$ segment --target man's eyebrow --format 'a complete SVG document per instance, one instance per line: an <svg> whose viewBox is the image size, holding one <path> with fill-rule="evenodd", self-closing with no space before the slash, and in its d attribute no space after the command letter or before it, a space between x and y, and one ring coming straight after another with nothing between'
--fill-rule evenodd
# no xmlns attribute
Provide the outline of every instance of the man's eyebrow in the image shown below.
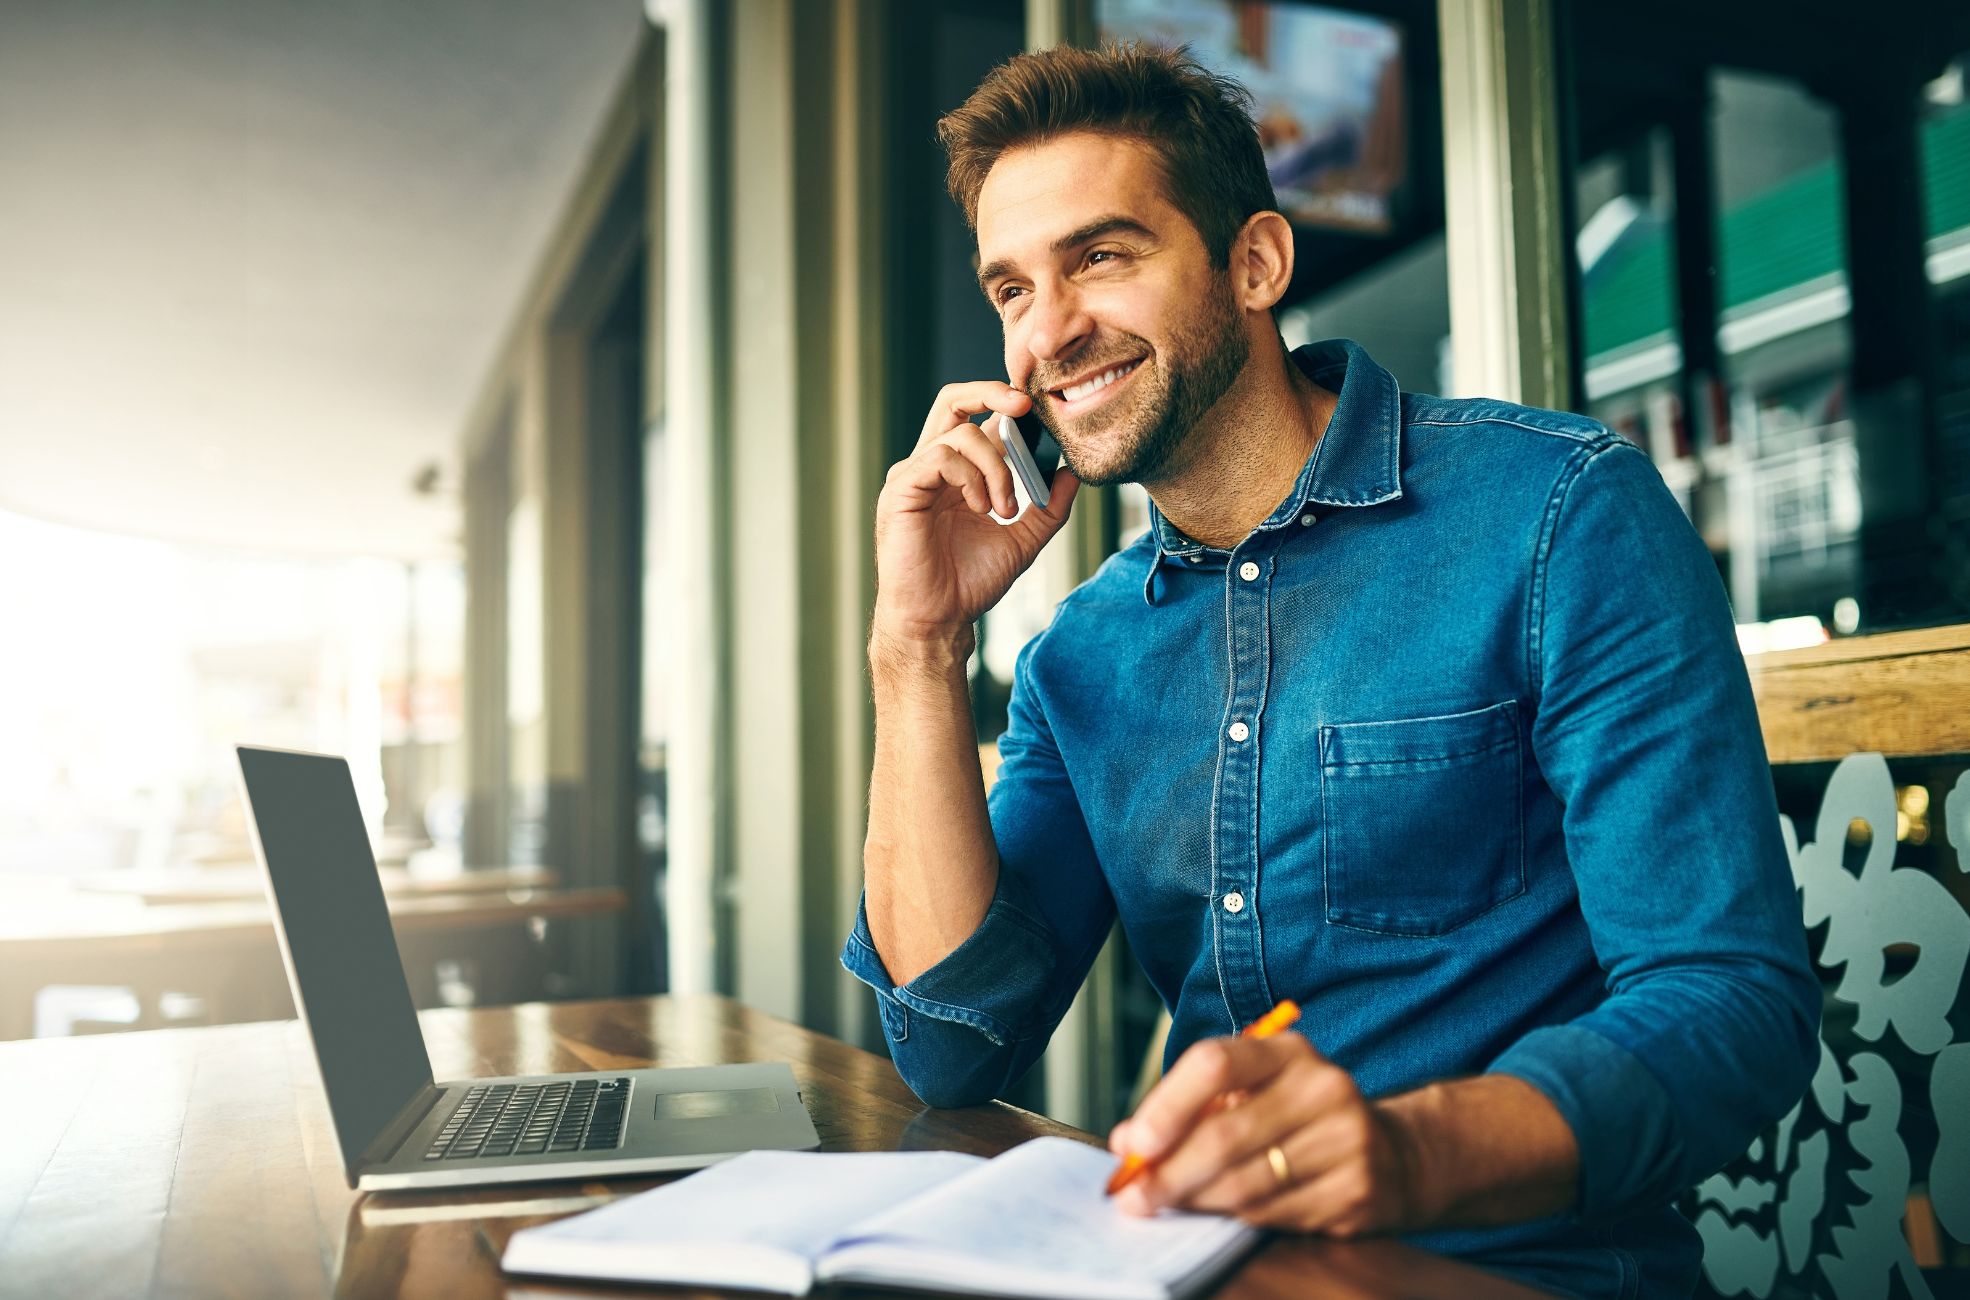
<svg viewBox="0 0 1970 1300"><path fill-rule="evenodd" d="M1095 219L1053 241L1048 251L1057 256L1077 246L1111 235L1128 234L1154 240L1156 233L1135 219L1119 215L1111 215ZM980 268L977 279L980 288L989 298L990 287L993 282L1013 273L1016 268L1009 259L998 259Z"/></svg>

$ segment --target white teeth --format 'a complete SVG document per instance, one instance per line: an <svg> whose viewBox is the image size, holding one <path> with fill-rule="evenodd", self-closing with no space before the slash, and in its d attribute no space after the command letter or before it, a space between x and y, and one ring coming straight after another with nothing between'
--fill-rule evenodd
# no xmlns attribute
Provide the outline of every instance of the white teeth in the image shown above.
<svg viewBox="0 0 1970 1300"><path fill-rule="evenodd" d="M1060 390L1064 399L1070 402L1077 401L1101 389L1132 370L1135 363L1130 363L1125 366L1115 368L1083 383Z"/></svg>

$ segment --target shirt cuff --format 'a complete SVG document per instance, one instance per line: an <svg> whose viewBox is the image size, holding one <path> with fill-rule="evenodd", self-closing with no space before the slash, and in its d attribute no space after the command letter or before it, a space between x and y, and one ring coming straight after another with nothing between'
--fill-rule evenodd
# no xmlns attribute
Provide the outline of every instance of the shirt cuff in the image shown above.
<svg viewBox="0 0 1970 1300"><path fill-rule="evenodd" d="M854 927L840 956L844 969L876 991L885 1035L892 1042L907 1041L911 1014L971 1027L997 1047L1029 1038L1052 1024L1045 1007L1060 962L1051 929L1024 901L1020 886L1002 871L994 898L982 922L956 950L903 986L893 984L878 954L866 920L866 895L859 905Z"/></svg>
<svg viewBox="0 0 1970 1300"><path fill-rule="evenodd" d="M1673 1102L1659 1079L1638 1057L1597 1032L1575 1025L1556 1025L1532 1031L1507 1050L1490 1066L1490 1072L1518 1077L1547 1096L1573 1131L1580 1153L1579 1191L1573 1217L1584 1222L1604 1221L1670 1201L1684 1189L1685 1161Z"/></svg>

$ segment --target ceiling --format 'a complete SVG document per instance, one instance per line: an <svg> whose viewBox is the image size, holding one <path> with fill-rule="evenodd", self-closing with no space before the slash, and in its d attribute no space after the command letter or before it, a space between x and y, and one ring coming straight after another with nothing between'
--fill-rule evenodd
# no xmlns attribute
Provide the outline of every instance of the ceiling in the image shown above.
<svg viewBox="0 0 1970 1300"><path fill-rule="evenodd" d="M457 554L456 456L463 424L634 53L644 20L639 0L91 0L9 0L0 6L0 508L92 528L228 546L403 557ZM433 461L443 466L437 493L417 494L411 483Z"/></svg>

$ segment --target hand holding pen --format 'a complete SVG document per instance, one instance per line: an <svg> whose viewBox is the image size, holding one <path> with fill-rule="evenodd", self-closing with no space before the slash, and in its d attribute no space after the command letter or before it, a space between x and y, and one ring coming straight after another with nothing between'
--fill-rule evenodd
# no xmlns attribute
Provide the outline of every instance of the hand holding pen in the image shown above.
<svg viewBox="0 0 1970 1300"><path fill-rule="evenodd" d="M1296 1003L1288 999L1282 1001L1263 1017L1249 1025L1241 1032L1241 1036L1256 1039L1268 1038L1297 1023L1301 1011ZM1106 1186L1106 1194L1113 1197L1150 1167L1150 1158L1132 1151L1124 1154L1122 1162ZM1205 1114L1214 1114L1226 1105L1229 1094L1220 1094L1208 1103ZM1122 1131L1119 1124L1111 1135L1111 1149L1117 1150L1114 1134Z"/></svg>
<svg viewBox="0 0 1970 1300"><path fill-rule="evenodd" d="M1389 1116L1365 1100L1347 1072L1325 1060L1302 1034L1280 1032L1298 1020L1299 1008L1287 1001L1238 1036L1205 1040L1188 1049L1132 1116L1110 1134L1109 1148L1124 1159L1109 1187L1124 1212L1147 1215L1166 1207L1232 1215L1261 1226L1344 1235L1402 1227L1409 1211L1404 1135Z"/></svg>

